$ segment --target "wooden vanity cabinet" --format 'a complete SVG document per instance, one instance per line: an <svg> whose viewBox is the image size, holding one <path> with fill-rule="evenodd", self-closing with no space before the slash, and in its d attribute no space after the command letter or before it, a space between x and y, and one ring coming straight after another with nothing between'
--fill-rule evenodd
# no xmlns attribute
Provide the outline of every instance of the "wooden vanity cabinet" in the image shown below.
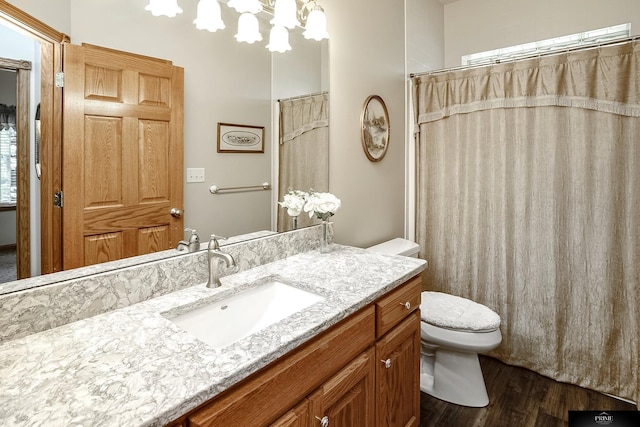
<svg viewBox="0 0 640 427"><path fill-rule="evenodd" d="M363 309L347 318L312 340L278 359L259 371L170 425L189 427L224 426L330 427L394 427L399 426L410 427L419 425L420 289L420 278L416 276Z"/></svg>

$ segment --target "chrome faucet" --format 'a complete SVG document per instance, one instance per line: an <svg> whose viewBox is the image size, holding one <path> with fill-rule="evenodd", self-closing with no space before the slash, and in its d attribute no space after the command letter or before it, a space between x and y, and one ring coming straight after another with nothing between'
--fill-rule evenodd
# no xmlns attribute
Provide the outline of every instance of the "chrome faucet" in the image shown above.
<svg viewBox="0 0 640 427"><path fill-rule="evenodd" d="M185 247L189 253L199 250L200 244L200 240L195 229L185 228L185 232L191 231L191 235L188 242L183 240L179 242L176 248L178 251L182 250L181 247Z"/></svg>
<svg viewBox="0 0 640 427"><path fill-rule="evenodd" d="M235 266L236 264L234 259L230 254L222 252L219 245L218 239L226 240L226 238L212 234L208 246L208 256L209 278L206 286L209 288L215 288L221 286L219 277L218 264L219 259L224 259L227 267Z"/></svg>

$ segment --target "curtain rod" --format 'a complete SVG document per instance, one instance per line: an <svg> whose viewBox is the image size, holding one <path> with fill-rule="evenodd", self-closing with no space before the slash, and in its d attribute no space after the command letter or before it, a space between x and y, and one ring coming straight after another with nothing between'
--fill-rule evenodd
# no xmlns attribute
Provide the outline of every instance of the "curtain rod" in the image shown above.
<svg viewBox="0 0 640 427"><path fill-rule="evenodd" d="M521 56L491 63L487 63L472 65L466 65L422 72L418 73L411 73L409 76L410 78L453 71L465 70L489 66L541 57L566 53L575 51L591 49L611 45L628 43L640 39L640 35L636 35L625 38L603 42L594 43L552 51L541 53Z"/></svg>
<svg viewBox="0 0 640 427"><path fill-rule="evenodd" d="M314 93L296 96L282 99L278 99L277 102L292 101L290 100L302 99L307 97L311 97L321 95L328 94L328 91L319 91L321 92L316 92Z"/></svg>

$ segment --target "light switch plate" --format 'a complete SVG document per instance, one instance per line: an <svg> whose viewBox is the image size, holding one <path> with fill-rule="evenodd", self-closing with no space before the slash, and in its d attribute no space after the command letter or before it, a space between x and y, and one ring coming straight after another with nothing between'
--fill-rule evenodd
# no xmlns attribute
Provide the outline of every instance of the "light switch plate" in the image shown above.
<svg viewBox="0 0 640 427"><path fill-rule="evenodd" d="M203 168L187 168L187 181L188 183L195 182L204 182L205 180L205 169Z"/></svg>

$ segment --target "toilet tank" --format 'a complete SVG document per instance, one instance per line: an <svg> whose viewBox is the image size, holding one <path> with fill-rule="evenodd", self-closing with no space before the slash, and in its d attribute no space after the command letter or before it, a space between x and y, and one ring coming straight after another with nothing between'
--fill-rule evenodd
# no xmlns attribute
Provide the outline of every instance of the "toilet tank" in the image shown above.
<svg viewBox="0 0 640 427"><path fill-rule="evenodd" d="M401 238L397 238L372 246L366 249L368 250L380 253L396 255L400 255L412 257L418 257L420 247L417 243Z"/></svg>

